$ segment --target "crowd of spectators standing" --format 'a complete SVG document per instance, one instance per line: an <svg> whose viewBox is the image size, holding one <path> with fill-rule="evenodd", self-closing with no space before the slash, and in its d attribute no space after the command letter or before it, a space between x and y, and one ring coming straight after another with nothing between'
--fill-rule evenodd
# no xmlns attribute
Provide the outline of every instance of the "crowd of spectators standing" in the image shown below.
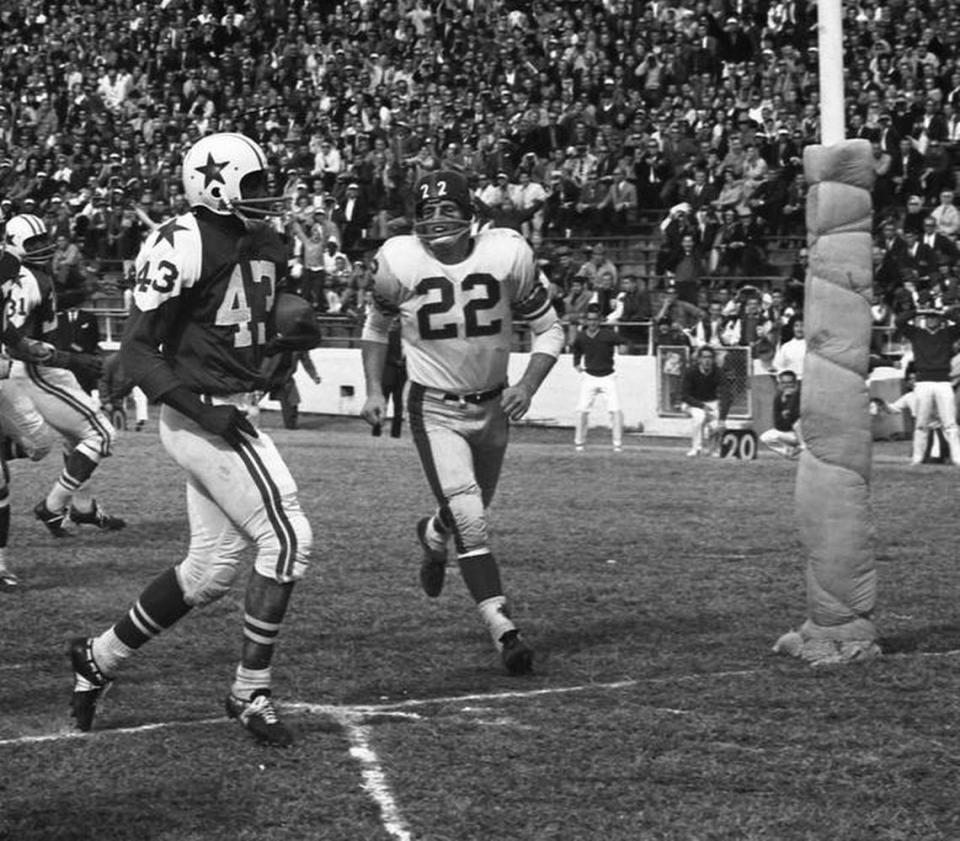
<svg viewBox="0 0 960 841"><path fill-rule="evenodd" d="M0 9L0 194L3 213L34 212L44 217L58 238L57 270L129 267L149 228L185 208L179 169L183 150L208 131L241 131L261 143L270 158L273 192L289 197L288 227L298 269L323 312L362 311L370 245L410 226L415 179L430 169L452 167L468 173L481 217L522 231L537 249L559 304L572 318L592 301L616 321L658 319L658 335L681 329L691 338L715 298L740 298L733 279L770 274L765 244L802 236L804 225L803 147L819 141L815 3L804 0L537 0L528 3L505 0L159 0L92 0L82 3L9 0ZM960 1L863 0L845 4L844 31L848 134L870 140L876 165L878 324L923 295L950 300L956 295L960 214L953 203L960 138ZM653 277L622 276L603 252L584 254L563 239L627 234L646 211L658 211L661 242ZM786 308L799 310L798 283L786 283ZM771 290L760 288L761 306L771 306Z"/></svg>

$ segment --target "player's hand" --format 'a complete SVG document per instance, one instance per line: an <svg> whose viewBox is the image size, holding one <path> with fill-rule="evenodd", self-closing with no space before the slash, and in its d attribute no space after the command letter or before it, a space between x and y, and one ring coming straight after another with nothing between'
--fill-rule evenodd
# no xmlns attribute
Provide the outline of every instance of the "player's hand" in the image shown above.
<svg viewBox="0 0 960 841"><path fill-rule="evenodd" d="M525 385L518 384L518 385L507 387L501 396L501 405L510 420L514 421L518 421L525 415L529 408L532 399L532 395Z"/></svg>
<svg viewBox="0 0 960 841"><path fill-rule="evenodd" d="M49 361L55 353L55 346L46 342L24 338L19 348L25 361L36 363L41 363Z"/></svg>
<svg viewBox="0 0 960 841"><path fill-rule="evenodd" d="M233 405L204 405L202 410L195 419L202 428L209 432L226 438L234 435L238 432L242 432L254 437L258 437L257 431L245 413Z"/></svg>
<svg viewBox="0 0 960 841"><path fill-rule="evenodd" d="M385 415L386 407L385 398L381 395L375 394L367 397L365 402L361 410L361 417L369 424L375 428L382 425Z"/></svg>

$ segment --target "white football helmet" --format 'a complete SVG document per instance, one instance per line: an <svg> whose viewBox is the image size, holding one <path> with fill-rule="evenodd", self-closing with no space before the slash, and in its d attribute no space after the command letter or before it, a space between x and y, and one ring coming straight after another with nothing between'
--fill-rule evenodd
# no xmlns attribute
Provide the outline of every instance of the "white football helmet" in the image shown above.
<svg viewBox="0 0 960 841"><path fill-rule="evenodd" d="M182 165L183 181L186 198L192 207L201 206L221 215L235 215L245 219L251 216L263 216L281 212L270 207L283 200L281 196L271 197L266 195L267 159L261 147L243 134L223 132L209 135L196 142L185 154Z"/></svg>
<svg viewBox="0 0 960 841"><path fill-rule="evenodd" d="M55 245L43 220L33 214L18 214L6 221L4 238L6 250L25 264L43 264L51 259L56 249Z"/></svg>

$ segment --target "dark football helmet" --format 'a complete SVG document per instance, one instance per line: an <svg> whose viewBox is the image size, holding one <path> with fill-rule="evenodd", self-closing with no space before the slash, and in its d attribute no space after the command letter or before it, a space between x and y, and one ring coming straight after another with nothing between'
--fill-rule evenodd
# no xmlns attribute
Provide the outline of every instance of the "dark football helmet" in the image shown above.
<svg viewBox="0 0 960 841"><path fill-rule="evenodd" d="M473 218L473 207L468 181L462 173L447 170L428 173L420 178L415 189L416 198L414 232L430 248L449 248L462 239L469 237ZM455 207L458 211L456 215L450 212Z"/></svg>

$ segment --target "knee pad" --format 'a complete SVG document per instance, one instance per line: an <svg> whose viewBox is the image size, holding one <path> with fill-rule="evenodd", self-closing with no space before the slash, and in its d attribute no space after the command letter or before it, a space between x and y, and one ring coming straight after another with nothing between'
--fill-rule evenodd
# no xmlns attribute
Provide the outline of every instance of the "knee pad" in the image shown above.
<svg viewBox="0 0 960 841"><path fill-rule="evenodd" d="M479 486L474 485L450 497L447 502L447 506L453 518L455 541L458 554L470 553L487 549L488 542L486 514Z"/></svg>
<svg viewBox="0 0 960 841"><path fill-rule="evenodd" d="M255 568L258 573L266 578L286 583L298 580L304 576L309 562L313 539L312 530L306 517L297 505L291 509L284 508L286 516L280 518L275 527L256 537L257 549Z"/></svg>
<svg viewBox="0 0 960 841"><path fill-rule="evenodd" d="M228 592L236 576L238 568L237 558L220 557L201 559L193 555L189 556L177 566L177 577L184 595L184 601L194 607L201 607L219 599Z"/></svg>

